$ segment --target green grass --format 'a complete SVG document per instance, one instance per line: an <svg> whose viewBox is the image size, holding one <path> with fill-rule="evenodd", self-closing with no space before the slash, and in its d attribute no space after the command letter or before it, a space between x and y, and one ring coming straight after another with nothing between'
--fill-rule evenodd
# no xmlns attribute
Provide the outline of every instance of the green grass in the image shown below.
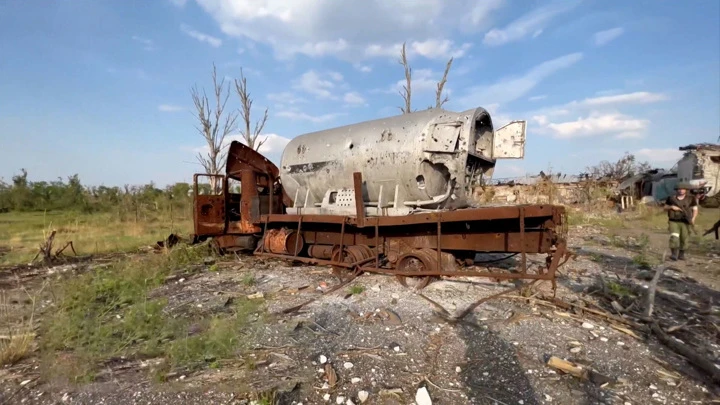
<svg viewBox="0 0 720 405"><path fill-rule="evenodd" d="M255 314L261 310L259 303L243 299L238 300L229 314L217 315L209 319L196 319L170 316L166 312L167 301L162 298L151 298L151 291L161 285L167 276L176 271L186 271L188 267L201 268L202 259L208 255L208 246L177 247L168 253L146 255L125 260L108 267L94 270L76 277L63 280L53 291L56 298L55 308L46 317L40 339L40 347L46 362L46 368L51 375L66 377L75 382L93 381L97 369L105 362L122 357L128 359L161 358L166 359L165 368L153 371L156 380L161 380L170 367L196 368L214 363L218 360L235 357L237 351L243 348L245 334L252 330L249 325L259 320Z"/></svg>
<svg viewBox="0 0 720 405"><path fill-rule="evenodd" d="M365 290L365 288L363 286L359 285L352 285L348 290L349 294L356 295L363 293Z"/></svg>
<svg viewBox="0 0 720 405"><path fill-rule="evenodd" d="M47 213L37 212L16 212L0 214L0 264L17 264L30 262L38 251L38 247L52 230L57 231L54 243L55 250L65 245L68 241L72 241L75 249L79 255L116 252L129 252L143 246L152 245L159 240L164 240L171 232L185 234L192 230L192 219L188 212L182 217L176 214L174 219L162 217L140 217L138 221L120 221L117 215L109 213L86 214L71 212L56 211ZM73 254L67 250L65 254Z"/></svg>

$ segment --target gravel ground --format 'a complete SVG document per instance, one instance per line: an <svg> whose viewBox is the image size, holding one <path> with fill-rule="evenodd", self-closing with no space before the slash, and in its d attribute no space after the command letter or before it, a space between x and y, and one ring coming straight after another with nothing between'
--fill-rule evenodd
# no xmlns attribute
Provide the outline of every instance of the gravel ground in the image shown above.
<svg viewBox="0 0 720 405"><path fill-rule="evenodd" d="M711 402L717 389L683 359L646 336L633 337L615 329L602 319L515 298L494 299L478 307L463 323L447 323L427 300L384 275L362 275L351 284L365 287L362 293L350 295L347 288L320 298L292 314L272 316L253 339L254 350L242 358L222 364L220 368L187 375L175 375L165 384L152 383L145 375L149 362L112 365L98 382L76 386L37 381L36 358L0 372L0 399L3 403L54 404L243 404L246 392L273 389L280 393L282 404L359 404L361 393L367 393L367 404L415 404L418 389L426 389L434 404L698 404ZM291 266L284 262L247 257L220 263L220 272L205 271L170 282L154 293L168 298L169 311L210 314L221 310L232 295L262 292L269 312L276 313L319 295L319 289L337 282L325 268ZM571 246L579 255L563 267L556 296L567 302L595 299L586 292L601 278L646 283L630 259L634 253L605 244L594 229L584 228L572 232ZM435 281L421 292L453 315L481 298L514 286L509 283L459 279ZM687 276L690 272L678 269L669 271L671 282L662 285L688 300L704 304L718 292ZM583 381L545 365L551 355L585 366L608 378L606 384ZM716 257L697 257L683 265L696 270L719 263ZM325 377L328 363L337 374L337 383L331 387ZM241 282L249 272L255 276L256 284L249 287ZM540 285L533 293L548 293L548 285ZM712 348L718 348L716 335L706 342ZM253 368L246 367L249 358L257 365Z"/></svg>

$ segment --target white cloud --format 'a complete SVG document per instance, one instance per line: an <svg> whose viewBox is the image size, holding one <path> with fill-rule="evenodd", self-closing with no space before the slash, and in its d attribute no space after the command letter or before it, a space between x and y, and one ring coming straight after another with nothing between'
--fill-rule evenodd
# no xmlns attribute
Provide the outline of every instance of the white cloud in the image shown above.
<svg viewBox="0 0 720 405"><path fill-rule="evenodd" d="M193 38L201 42L205 42L211 46L216 48L222 46L222 40L218 38L198 31L193 29L186 24L181 25L181 29L184 33Z"/></svg>
<svg viewBox="0 0 720 405"><path fill-rule="evenodd" d="M542 100L547 98L547 95L539 95L537 96L533 96L528 98L529 101L537 101Z"/></svg>
<svg viewBox="0 0 720 405"><path fill-rule="evenodd" d="M428 39L424 41L413 41L406 44L406 55L408 59L412 59L418 55L428 59L448 59L451 57L456 58L463 57L473 44L465 43L457 47L453 41L445 39ZM370 44L365 49L365 56L370 57L387 57L399 59L402 51L402 43L395 43L393 44Z"/></svg>
<svg viewBox="0 0 720 405"><path fill-rule="evenodd" d="M343 39L340 39L333 41L307 42L298 46L291 46L285 49L279 51L281 58L287 58L296 53L302 54L313 57L332 55L342 52L348 48L348 43Z"/></svg>
<svg viewBox="0 0 720 405"><path fill-rule="evenodd" d="M621 27L617 27L595 33L593 37L594 41L597 46L601 46L606 44L616 39L624 33L624 29Z"/></svg>
<svg viewBox="0 0 720 405"><path fill-rule="evenodd" d="M604 135L613 135L616 139L635 138L642 137L649 124L648 120L636 118L618 113L611 113L605 114L597 112L593 112L589 116L572 121L557 123L550 123L545 116L534 117L536 122L540 125L545 127L552 133L555 138L562 139L566 139Z"/></svg>
<svg viewBox="0 0 720 405"><path fill-rule="evenodd" d="M293 88L313 95L321 99L337 99L335 93L339 83L342 79L342 75L336 72L328 72L328 79L324 79L315 70L309 70L300 76L294 83Z"/></svg>
<svg viewBox="0 0 720 405"><path fill-rule="evenodd" d="M353 106L366 105L366 101L359 93L355 92L348 92L344 94L343 100L346 104L347 105Z"/></svg>
<svg viewBox="0 0 720 405"><path fill-rule="evenodd" d="M150 39L145 38L138 36L132 36L131 38L135 41L143 45L143 48L148 51L151 51L155 49L154 42Z"/></svg>
<svg viewBox="0 0 720 405"><path fill-rule="evenodd" d="M459 101L465 108L471 108L475 106L493 104L502 104L515 100L524 96L538 85L537 84L558 71L568 68L581 60L583 56L582 53L572 53L542 63L534 67L521 76L506 77L491 85L487 86L476 86L469 89L466 96L462 97Z"/></svg>
<svg viewBox="0 0 720 405"><path fill-rule="evenodd" d="M543 29L552 18L564 12L568 11L576 5L574 3L564 2L543 6L523 15L509 24L504 28L500 29L494 28L485 34L483 41L484 44L490 46L499 46L508 43L520 40L530 35L537 36L541 33Z"/></svg>
<svg viewBox="0 0 720 405"><path fill-rule="evenodd" d="M259 148L258 152L269 158L279 158L287 144L290 142L290 139L273 133L269 133L265 134L260 134L257 139L264 142ZM242 135L237 134L226 136L221 146L222 149L228 148L233 141L237 141L246 145L248 145ZM191 149L195 153L208 154L209 148L207 145Z"/></svg>
<svg viewBox="0 0 720 405"><path fill-rule="evenodd" d="M158 106L158 110L162 112L177 112L186 110L186 108L182 106L167 104L162 104Z"/></svg>
<svg viewBox="0 0 720 405"><path fill-rule="evenodd" d="M248 39L271 46L277 57L283 58L297 54L303 54L314 57L332 55L356 62L364 57L384 56L382 52L365 52L369 45L374 44L383 49L398 43L415 41L430 48L429 39L444 49L445 41L459 31L472 32L487 28L491 12L503 4L505 0L493 0L481 2L474 0L460 0L449 2L445 0L370 0L359 2L344 2L341 7L335 0L196 0L200 7L216 20L221 30L229 36ZM448 46L446 53L463 51L461 46L457 49ZM372 28L368 29L368 22L372 22Z"/></svg>
<svg viewBox="0 0 720 405"><path fill-rule="evenodd" d="M590 98L581 101L580 104L588 106L610 105L623 104L642 104L668 100L668 96L660 93L642 92L634 92L632 93L620 94Z"/></svg>
<svg viewBox="0 0 720 405"><path fill-rule="evenodd" d="M291 92L282 92L280 93L270 93L267 95L267 99L274 102L278 103L287 104L295 104L304 103L307 101L302 98L297 96Z"/></svg>
<svg viewBox="0 0 720 405"><path fill-rule="evenodd" d="M355 64L354 67L359 71L363 73L368 73L372 71L372 67L367 65L365 65Z"/></svg>
<svg viewBox="0 0 720 405"><path fill-rule="evenodd" d="M678 148L660 148L656 149L648 148L644 148L635 152L635 155L638 160L646 160L655 166L672 166L684 155Z"/></svg>
<svg viewBox="0 0 720 405"><path fill-rule="evenodd" d="M298 111L291 110L289 111L281 111L276 114L277 116L287 118L292 120L309 121L315 123L321 123L330 121L345 114L340 113L317 115L317 116Z"/></svg>

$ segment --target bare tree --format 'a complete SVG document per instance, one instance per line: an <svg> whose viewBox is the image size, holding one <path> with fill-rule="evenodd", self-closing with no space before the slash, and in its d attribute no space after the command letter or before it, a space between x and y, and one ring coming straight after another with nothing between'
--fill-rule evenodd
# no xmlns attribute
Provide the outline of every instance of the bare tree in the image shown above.
<svg viewBox="0 0 720 405"><path fill-rule="evenodd" d="M624 180L637 174L640 174L650 170L651 166L648 162L638 162L634 155L626 152L617 162L601 161L598 165L587 168L588 174L594 178L602 178L620 181Z"/></svg>
<svg viewBox="0 0 720 405"><path fill-rule="evenodd" d="M443 100L442 94L445 83L446 85L448 75L453 61L453 57L451 57L447 63L442 79L437 83L436 98L435 108L441 108L449 99L446 95Z"/></svg>
<svg viewBox="0 0 720 405"><path fill-rule="evenodd" d="M398 107L404 115L412 112L411 107L411 88L412 70L407 60L406 53L406 45L407 44L403 43L401 53L401 58L399 62L403 66L405 71L406 85L403 86L403 91L399 92L403 98L405 103L404 107Z"/></svg>
<svg viewBox="0 0 720 405"><path fill-rule="evenodd" d="M218 82L215 63L213 64L212 78L213 84L213 105L211 105L205 90L199 91L195 85L192 89L191 93L199 125L195 127L205 139L209 149L207 155L198 152L197 159L204 168L207 174L219 175L227 153L223 151L225 137L235 129L235 125L238 115L238 111L231 111L225 115L225 109L230 93L230 85L225 92L225 78ZM212 187L216 189L217 184L211 180Z"/></svg>
<svg viewBox="0 0 720 405"><path fill-rule="evenodd" d="M268 117L268 108L265 109L263 117L255 123L254 128L251 133L251 109L253 102L248 91L246 78L244 76L241 68L241 77L239 81L236 78L235 83L236 90L241 102L241 115L244 122L244 128L239 129L241 134L245 140L247 145L257 151L267 140L267 136L265 139L258 141L258 137L264 128Z"/></svg>

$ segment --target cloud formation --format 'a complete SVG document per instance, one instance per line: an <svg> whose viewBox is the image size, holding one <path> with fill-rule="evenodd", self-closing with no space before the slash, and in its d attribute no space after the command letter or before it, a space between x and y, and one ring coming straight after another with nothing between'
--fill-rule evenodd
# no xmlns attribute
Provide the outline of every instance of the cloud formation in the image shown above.
<svg viewBox="0 0 720 405"><path fill-rule="evenodd" d="M618 38L624 33L624 29L621 27L617 27L598 32L593 35L595 45L600 46L604 45Z"/></svg>
<svg viewBox="0 0 720 405"><path fill-rule="evenodd" d="M273 48L277 57L286 58L299 54L314 57L332 55L349 60L396 55L392 50L400 43L408 41L415 53L424 57L441 58L463 54L467 49L467 45L456 45L449 38L456 32L474 32L488 27L491 13L503 5L504 0L491 0L483 2L472 0L459 0L450 2L443 0L408 1L404 0L370 0L359 2L344 2L341 7L335 0L300 0L292 1L270 0L196 0L199 6L211 16L225 34L266 44ZM368 23L372 21L372 29L368 29Z"/></svg>
<svg viewBox="0 0 720 405"><path fill-rule="evenodd" d="M559 71L570 67L580 61L583 57L582 53L572 53L550 60L544 62L532 68L522 75L518 76L512 76L503 78L493 84L484 86L476 86L469 89L466 95L458 101L464 106L461 108L471 108L475 106L494 104L501 105L518 99L524 96L532 90L542 81L548 77Z"/></svg>
<svg viewBox="0 0 720 405"><path fill-rule="evenodd" d="M204 42L215 48L219 48L222 44L222 40L221 39L198 31L193 29L186 24L181 25L181 29L184 33L193 38L201 42Z"/></svg>
<svg viewBox="0 0 720 405"><path fill-rule="evenodd" d="M560 2L562 3L548 4L543 6L525 14L513 21L504 28L494 28L485 34L483 40L483 44L490 46L500 46L512 42L518 41L529 36L537 37L541 34L545 26L555 17L560 14L568 11L575 7L577 3L571 2Z"/></svg>

